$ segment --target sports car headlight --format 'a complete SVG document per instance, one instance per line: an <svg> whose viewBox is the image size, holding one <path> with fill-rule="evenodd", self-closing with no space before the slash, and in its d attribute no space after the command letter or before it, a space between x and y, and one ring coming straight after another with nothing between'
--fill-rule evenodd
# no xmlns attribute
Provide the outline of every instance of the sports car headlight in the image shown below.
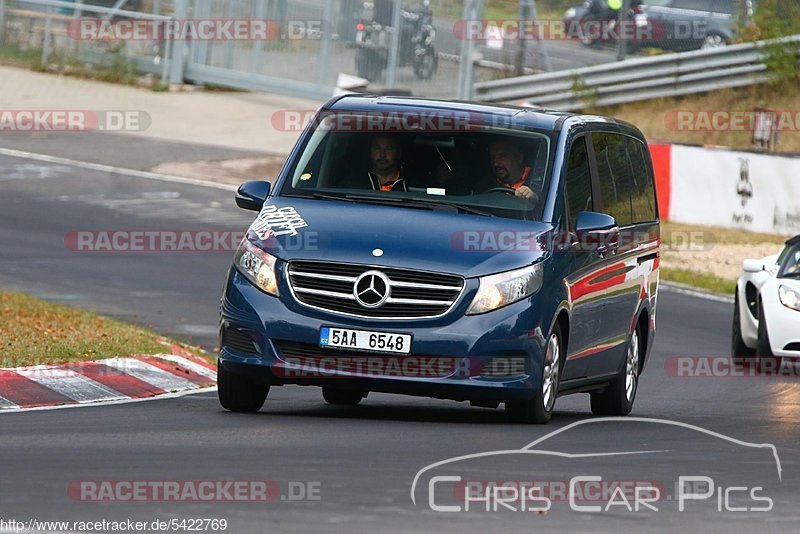
<svg viewBox="0 0 800 534"><path fill-rule="evenodd" d="M541 264L536 264L532 266L480 278L480 284L479 289L466 313L470 315L479 314L497 309L525 298L535 293L541 288L543 275Z"/></svg>
<svg viewBox="0 0 800 534"><path fill-rule="evenodd" d="M794 290L786 286L781 285L778 292L780 301L783 305L790 308L795 310L800 311L800 295Z"/></svg>
<svg viewBox="0 0 800 534"><path fill-rule="evenodd" d="M278 296L277 278L275 272L275 266L276 258L252 244L249 240L245 239L240 245L235 254L234 259L234 263L239 270L250 282L263 291L274 296Z"/></svg>

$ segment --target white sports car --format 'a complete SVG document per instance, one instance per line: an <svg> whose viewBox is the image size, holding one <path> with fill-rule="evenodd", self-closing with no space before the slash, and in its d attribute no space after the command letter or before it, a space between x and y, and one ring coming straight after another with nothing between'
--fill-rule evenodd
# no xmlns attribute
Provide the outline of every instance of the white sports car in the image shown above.
<svg viewBox="0 0 800 534"><path fill-rule="evenodd" d="M744 260L743 273L737 283L732 333L732 349L734 358L744 358L753 356L766 357L774 356L800 358L800 235L788 240L780 255L767 257L760 260Z"/></svg>

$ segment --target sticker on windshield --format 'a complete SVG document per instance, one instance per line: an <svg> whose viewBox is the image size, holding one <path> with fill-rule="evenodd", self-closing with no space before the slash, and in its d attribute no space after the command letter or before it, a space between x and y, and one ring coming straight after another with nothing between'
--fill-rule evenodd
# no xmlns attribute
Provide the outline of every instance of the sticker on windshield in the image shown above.
<svg viewBox="0 0 800 534"><path fill-rule="evenodd" d="M298 229L309 226L293 207L289 206L279 208L273 205L266 205L252 224L250 228L260 239L265 240L271 237L275 237L285 235L294 236L298 235Z"/></svg>

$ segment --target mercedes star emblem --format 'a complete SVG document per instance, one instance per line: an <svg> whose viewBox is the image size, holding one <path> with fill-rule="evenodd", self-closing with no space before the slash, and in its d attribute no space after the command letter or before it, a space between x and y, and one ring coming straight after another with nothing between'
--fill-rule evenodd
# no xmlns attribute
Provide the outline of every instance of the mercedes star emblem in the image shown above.
<svg viewBox="0 0 800 534"><path fill-rule="evenodd" d="M364 307L369 308L377 308L384 304L388 298L390 293L389 279L380 271L373 270L365 272L359 276L354 285L353 293L356 301Z"/></svg>

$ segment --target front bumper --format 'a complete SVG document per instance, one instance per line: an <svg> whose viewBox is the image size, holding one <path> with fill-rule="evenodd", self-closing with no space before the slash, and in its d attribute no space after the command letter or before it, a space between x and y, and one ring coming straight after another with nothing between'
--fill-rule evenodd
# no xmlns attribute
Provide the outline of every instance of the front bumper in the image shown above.
<svg viewBox="0 0 800 534"><path fill-rule="evenodd" d="M800 358L800 311L791 309L783 305L775 298L774 302L768 303L765 299L763 302L769 340L773 354L779 357Z"/></svg>
<svg viewBox="0 0 800 534"><path fill-rule="evenodd" d="M256 354L244 352L221 337L219 363L227 370L272 385L294 384L336 387L460 400L495 402L532 398L538 389L549 319L533 301L543 293L486 314L471 316L463 315L477 289L476 280L469 280L461 297L449 313L436 319L380 320L353 318L309 308L295 301L282 274L278 275L280 298L266 295L252 285L235 268L231 268L221 303L221 333L233 328L251 337ZM322 325L359 329L413 334L410 356L370 354L318 348L320 329ZM486 376L486 366L492 358L524 359L524 371L506 377Z"/></svg>

